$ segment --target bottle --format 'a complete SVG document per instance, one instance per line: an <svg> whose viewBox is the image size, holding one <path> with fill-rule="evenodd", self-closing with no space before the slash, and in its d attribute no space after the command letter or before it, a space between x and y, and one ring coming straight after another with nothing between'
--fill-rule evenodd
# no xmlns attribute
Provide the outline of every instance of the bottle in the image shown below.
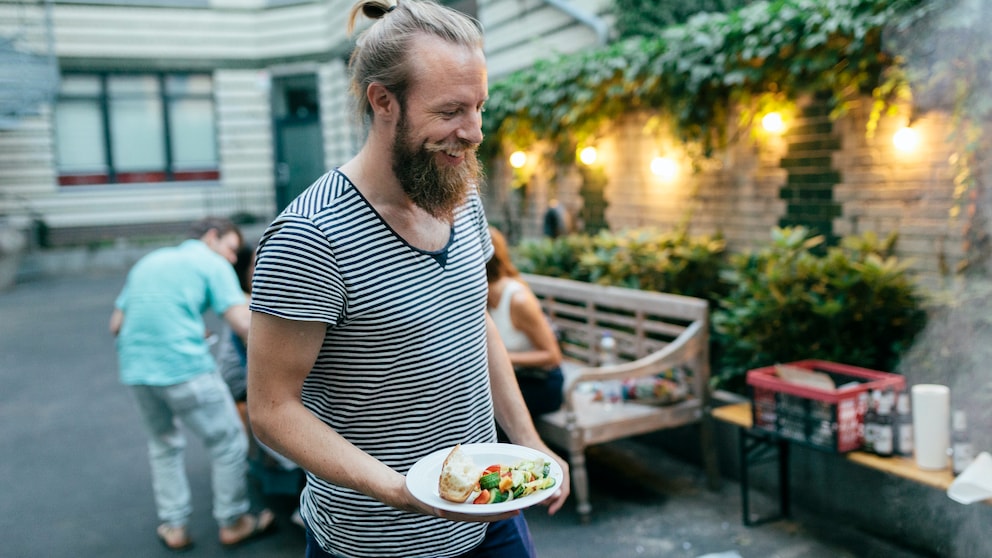
<svg viewBox="0 0 992 558"><path fill-rule="evenodd" d="M951 449L952 463L952 470L954 475L958 475L962 472L970 465L974 458L974 450L967 429L967 419L964 410L955 410L952 415Z"/></svg>
<svg viewBox="0 0 992 558"><path fill-rule="evenodd" d="M610 366L618 363L616 352L616 342L608 330L602 333L599 344L599 366ZM602 382L603 397L604 401L608 407L618 404L622 402L622 384L620 380L606 380Z"/></svg>
<svg viewBox="0 0 992 558"><path fill-rule="evenodd" d="M913 421L910 403L910 394L907 392L900 392L897 398L895 421L895 454L905 457L912 457L914 453L914 440Z"/></svg>
<svg viewBox="0 0 992 558"><path fill-rule="evenodd" d="M880 396L878 390L870 390L868 407L863 418L864 426L864 432L863 449L867 452L874 453L875 436L877 424L877 412Z"/></svg>
<svg viewBox="0 0 992 558"><path fill-rule="evenodd" d="M873 449L876 454L883 457L889 457L893 455L894 447L894 429L892 413L893 401L894 397L892 393L887 391L879 397L873 441Z"/></svg>
<svg viewBox="0 0 992 558"><path fill-rule="evenodd" d="M870 406L870 400L868 391L859 391L857 398L857 418L858 416L857 431L858 439L862 441L862 449L867 449L866 439L865 419L867 416L867 412Z"/></svg>

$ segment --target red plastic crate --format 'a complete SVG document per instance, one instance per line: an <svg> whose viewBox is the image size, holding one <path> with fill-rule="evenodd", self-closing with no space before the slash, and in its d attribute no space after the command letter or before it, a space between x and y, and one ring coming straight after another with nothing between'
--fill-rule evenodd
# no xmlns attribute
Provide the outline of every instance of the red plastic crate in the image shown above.
<svg viewBox="0 0 992 558"><path fill-rule="evenodd" d="M753 427L769 431L788 439L829 451L843 453L861 448L863 441L863 419L868 403L868 393L872 390L892 390L898 392L905 389L905 380L901 375L821 360L804 360L785 364L827 374L834 380L835 385L854 384L834 391L808 387L787 382L777 376L774 365L748 371L746 380L751 392Z"/></svg>

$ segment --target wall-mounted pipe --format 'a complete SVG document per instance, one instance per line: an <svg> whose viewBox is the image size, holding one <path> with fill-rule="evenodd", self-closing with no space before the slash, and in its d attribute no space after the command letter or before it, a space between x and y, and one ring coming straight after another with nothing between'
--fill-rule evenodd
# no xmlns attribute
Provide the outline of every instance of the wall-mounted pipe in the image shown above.
<svg viewBox="0 0 992 558"><path fill-rule="evenodd" d="M567 0L542 0L546 4L552 6L562 11L584 24L592 28L595 32L597 36L597 40L600 45L604 45L608 44L610 31L609 27L603 19L596 15L585 11L573 5Z"/></svg>

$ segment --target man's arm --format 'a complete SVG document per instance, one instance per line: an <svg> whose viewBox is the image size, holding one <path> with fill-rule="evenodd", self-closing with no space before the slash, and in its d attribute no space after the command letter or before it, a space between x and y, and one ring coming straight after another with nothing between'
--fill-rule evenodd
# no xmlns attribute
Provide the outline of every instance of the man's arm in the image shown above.
<svg viewBox="0 0 992 558"><path fill-rule="evenodd" d="M110 319L109 326L109 330L112 335L116 337L119 333L124 319L124 315L122 310L118 308L114 308Z"/></svg>
<svg viewBox="0 0 992 558"><path fill-rule="evenodd" d="M325 335L325 324L318 322L294 321L256 312L252 316L248 346L248 394L249 414L253 431L261 441L292 460L305 469L333 483L360 491L387 504L407 509L411 507L405 497L405 478L352 445L318 419L302 405L301 394L303 383L316 360Z"/></svg>
<svg viewBox="0 0 992 558"><path fill-rule="evenodd" d="M570 478L568 464L550 449L539 436L522 396L506 350L494 323L488 313L486 314L490 382L497 421L513 443L537 449L555 458L563 470L563 479L554 496L545 501L549 509L549 514L554 514L562 507L570 492Z"/></svg>
<svg viewBox="0 0 992 558"><path fill-rule="evenodd" d="M243 340L247 341L250 326L251 316L251 312L246 302L245 304L236 304L229 307L224 313L223 318L230 326L236 335Z"/></svg>
<svg viewBox="0 0 992 558"><path fill-rule="evenodd" d="M324 339L326 327L324 323L288 320L255 311L252 315L248 347L248 396L249 416L253 431L261 441L315 475L337 485L353 489L395 508L462 521L491 521L515 515L515 511L494 516L469 516L437 510L415 499L406 487L407 478L353 445L321 421L302 405L301 394L303 383L313 367Z"/></svg>

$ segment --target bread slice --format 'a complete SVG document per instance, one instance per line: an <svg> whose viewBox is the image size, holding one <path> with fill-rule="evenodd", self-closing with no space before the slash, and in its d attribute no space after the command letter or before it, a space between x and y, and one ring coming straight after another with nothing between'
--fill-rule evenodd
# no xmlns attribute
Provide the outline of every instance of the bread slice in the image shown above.
<svg viewBox="0 0 992 558"><path fill-rule="evenodd" d="M472 459L463 452L459 444L454 447L446 458L443 464L438 486L440 496L445 500L463 504L476 489L482 470L475 464Z"/></svg>

